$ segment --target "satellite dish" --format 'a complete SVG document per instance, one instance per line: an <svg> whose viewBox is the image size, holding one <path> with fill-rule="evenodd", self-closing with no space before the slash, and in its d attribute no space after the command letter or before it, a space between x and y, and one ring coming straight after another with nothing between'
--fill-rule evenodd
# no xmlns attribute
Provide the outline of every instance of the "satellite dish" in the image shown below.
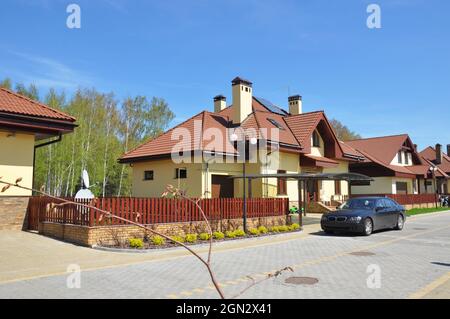
<svg viewBox="0 0 450 319"><path fill-rule="evenodd" d="M75 198L76 199L91 199L95 198L94 194L88 189L81 189L76 193Z"/></svg>
<svg viewBox="0 0 450 319"><path fill-rule="evenodd" d="M82 173L82 176L83 188L89 189L90 185L88 172L84 169Z"/></svg>
<svg viewBox="0 0 450 319"><path fill-rule="evenodd" d="M82 173L82 188L76 193L75 198L76 199L91 199L95 198L94 194L89 190L90 185L88 172L84 169Z"/></svg>

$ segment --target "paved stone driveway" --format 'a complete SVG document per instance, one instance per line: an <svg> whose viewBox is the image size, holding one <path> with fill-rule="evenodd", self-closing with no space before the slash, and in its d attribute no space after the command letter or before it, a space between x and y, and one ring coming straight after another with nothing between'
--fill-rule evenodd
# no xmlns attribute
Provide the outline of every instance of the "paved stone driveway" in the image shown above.
<svg viewBox="0 0 450 319"><path fill-rule="evenodd" d="M312 234L308 236L250 248L235 248L214 253L214 268L228 298L237 294L249 284L248 274L257 280L264 278L265 274L289 266L294 268L294 273L285 273L280 277L268 280L252 288L239 297L246 298L384 298L432 297L433 290L439 291L439 297L450 298L450 291L446 291L445 286L450 269L450 212L409 219L403 232L392 231L376 233L370 237L326 236L321 233ZM81 289L68 289L66 285L67 275L58 275L0 284L0 298L217 298L217 293L211 288L208 274L194 257L181 257L176 259L148 262L144 261L136 264L104 269L92 270L81 272ZM302 286L286 284L285 279L293 276L305 276L317 278L318 284L311 286ZM368 288L367 279L372 273L367 272L369 266L380 271L380 288ZM348 253L360 251L374 253L370 256L355 256Z"/></svg>

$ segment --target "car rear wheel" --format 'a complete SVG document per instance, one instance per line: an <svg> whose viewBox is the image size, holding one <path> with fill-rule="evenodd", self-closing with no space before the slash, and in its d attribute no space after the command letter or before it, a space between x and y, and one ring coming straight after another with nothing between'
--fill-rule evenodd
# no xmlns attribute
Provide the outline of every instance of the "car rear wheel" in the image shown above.
<svg viewBox="0 0 450 319"><path fill-rule="evenodd" d="M368 218L367 217L364 221L364 229L363 234L366 236L370 236L372 234L373 230L373 223L372 219Z"/></svg>
<svg viewBox="0 0 450 319"><path fill-rule="evenodd" d="M404 226L404 218L400 213L397 220L397 223L395 229L396 230L402 230Z"/></svg>

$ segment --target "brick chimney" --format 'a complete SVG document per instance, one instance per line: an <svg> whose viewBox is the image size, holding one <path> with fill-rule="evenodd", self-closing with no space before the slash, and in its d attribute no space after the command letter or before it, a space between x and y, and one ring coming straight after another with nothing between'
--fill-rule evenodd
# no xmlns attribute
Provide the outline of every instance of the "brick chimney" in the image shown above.
<svg viewBox="0 0 450 319"><path fill-rule="evenodd" d="M288 97L289 111L290 114L293 115L297 115L302 114L302 96L298 95L296 95Z"/></svg>
<svg viewBox="0 0 450 319"><path fill-rule="evenodd" d="M442 150L442 145L440 144L436 144L435 151L436 149L436 163L437 165L442 164L443 157Z"/></svg>
<svg viewBox="0 0 450 319"><path fill-rule="evenodd" d="M226 108L226 97L222 95L218 95L214 97L214 112L218 113L219 112Z"/></svg>
<svg viewBox="0 0 450 319"><path fill-rule="evenodd" d="M252 105L252 82L247 80L237 77L232 80L233 116L233 124L240 124L253 112Z"/></svg>
<svg viewBox="0 0 450 319"><path fill-rule="evenodd" d="M447 144L447 155L450 156L450 144Z"/></svg>

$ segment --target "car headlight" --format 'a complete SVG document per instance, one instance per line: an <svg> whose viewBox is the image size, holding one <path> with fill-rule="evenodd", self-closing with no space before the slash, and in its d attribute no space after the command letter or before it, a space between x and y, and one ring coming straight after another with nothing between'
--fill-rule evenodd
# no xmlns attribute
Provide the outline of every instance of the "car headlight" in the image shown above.
<svg viewBox="0 0 450 319"><path fill-rule="evenodd" d="M358 216L356 217L350 217L348 220L349 222L354 223L359 223L362 219L362 217Z"/></svg>

